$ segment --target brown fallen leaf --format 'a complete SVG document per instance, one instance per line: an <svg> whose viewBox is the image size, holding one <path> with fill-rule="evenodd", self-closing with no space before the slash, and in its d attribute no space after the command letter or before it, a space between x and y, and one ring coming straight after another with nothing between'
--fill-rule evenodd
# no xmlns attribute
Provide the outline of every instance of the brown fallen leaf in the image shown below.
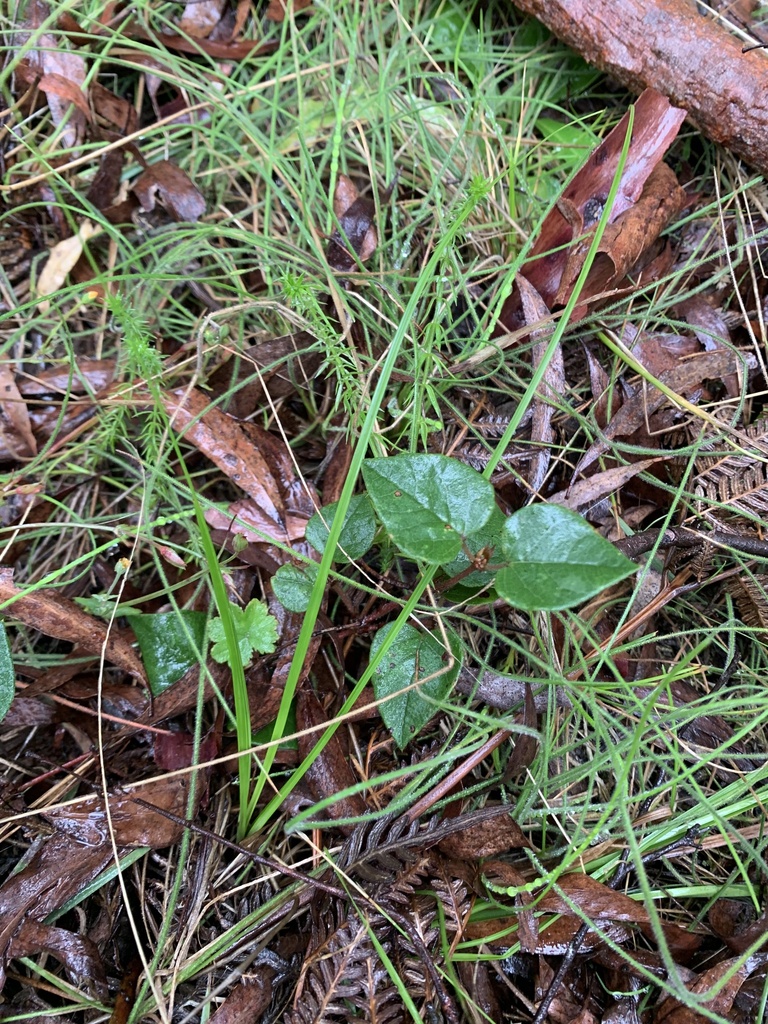
<svg viewBox="0 0 768 1024"><path fill-rule="evenodd" d="M538 493L543 485L551 457L552 447L555 437L552 421L557 403L562 400L567 390L562 347L558 344L547 365L540 389L534 398L531 426L531 441L535 448L530 463L528 483L534 494ZM546 319L549 311L535 287L521 274L517 282L521 301L524 320L527 325ZM551 334L551 328L531 330L532 355L532 372L537 370L545 356Z"/></svg>
<svg viewBox="0 0 768 1024"><path fill-rule="evenodd" d="M683 208L688 200L673 171L663 161L653 169L635 203L608 225L603 235L587 278L580 294L579 305L574 313L576 319L586 313L588 300L594 296L623 286L625 277L639 261L643 253L652 246L662 231ZM585 262L592 238L588 236L571 248L554 302L554 306L565 306Z"/></svg>
<svg viewBox="0 0 768 1024"><path fill-rule="evenodd" d="M603 437L594 443L580 460L574 472L574 478L583 473L588 466L609 450L610 442L619 437L628 437L645 426L649 417L670 400L658 389L650 386L641 389L620 408L603 433ZM658 379L676 394L684 396L699 387L704 379L721 379L727 374L737 372L741 361L732 350L720 349L702 353L682 362L675 368L662 374Z"/></svg>
<svg viewBox="0 0 768 1024"><path fill-rule="evenodd" d="M534 287L548 309L552 309L559 292L569 256L569 244L586 231L594 228L602 213L618 164L628 126L627 114L597 148L565 189L557 205L545 219L538 238L521 272ZM636 102L632 137L627 158L617 194L609 218L610 225L640 199L644 188L653 171L674 139L685 116L685 111L672 107L665 97L649 89ZM504 304L499 319L499 330L514 331L525 325L520 295L516 290Z"/></svg>
<svg viewBox="0 0 768 1024"><path fill-rule="evenodd" d="M115 359L98 360L78 357L76 368L58 365L47 367L33 374L27 372L19 376L18 385L20 393L25 396L87 394L101 391L109 385L114 378L115 368Z"/></svg>
<svg viewBox="0 0 768 1024"><path fill-rule="evenodd" d="M205 39L220 22L224 8L226 0L188 0L179 20L179 27L183 33L197 39Z"/></svg>
<svg viewBox="0 0 768 1024"><path fill-rule="evenodd" d="M277 22L282 22L285 18L287 11L289 2L294 13L298 13L303 11L307 11L312 5L312 0L280 0L270 0L264 16L268 19Z"/></svg>
<svg viewBox="0 0 768 1024"><path fill-rule="evenodd" d="M75 149L82 141L89 112L88 104L82 89L86 79L85 59L63 46L61 38L50 32L37 33L46 21L50 23L50 6L42 0L32 0L25 8L24 17L14 38L16 46L21 47L30 37L31 32L35 33L35 47L28 50L14 68L15 90L17 94L35 84L44 92L54 125L61 128L61 141L64 148Z"/></svg>
<svg viewBox="0 0 768 1024"><path fill-rule="evenodd" d="M165 396L165 406L173 426L188 442L193 444L228 476L235 484L249 495L254 504L249 507L251 521L270 538L285 543L288 539L285 521L286 514L282 496L271 467L259 449L253 445L243 424L216 408L211 408L207 396L197 390L180 389ZM232 517L225 517L228 524Z"/></svg>
<svg viewBox="0 0 768 1024"><path fill-rule="evenodd" d="M264 400L266 394L273 401L309 388L322 360L319 351L312 351L318 340L303 330L293 334L269 339L249 347L217 368L206 382L214 398L228 394L223 410L236 417L249 417Z"/></svg>
<svg viewBox="0 0 768 1024"><path fill-rule="evenodd" d="M342 272L349 272L369 258L379 242L374 224L376 209L374 200L369 196L360 196L357 188L347 175L339 174L334 197L334 211L339 222L339 228L334 229L327 251L328 262L332 269Z"/></svg>
<svg viewBox="0 0 768 1024"><path fill-rule="evenodd" d="M442 853L459 861L469 861L492 856L515 849L532 847L531 843L511 816L507 815L477 821L441 840L437 847ZM523 884L518 880L517 885Z"/></svg>
<svg viewBox="0 0 768 1024"><path fill-rule="evenodd" d="M138 126L138 115L135 106L126 99L118 96L96 81L92 81L89 88L89 98L97 124L104 127L108 127L122 136L133 134Z"/></svg>
<svg viewBox="0 0 768 1024"><path fill-rule="evenodd" d="M670 371L679 365L684 358L694 355L702 351L702 347L695 337L662 332L651 332L637 329L627 321L622 329L621 340L632 355L651 375L658 378L662 373Z"/></svg>
<svg viewBox="0 0 768 1024"><path fill-rule="evenodd" d="M768 954L756 954L745 959L737 958L724 960L703 972L694 982L685 985L693 995L703 995L717 985L718 989L716 996L701 1002L702 1009L706 1009L707 1015L701 1014L690 1008L685 1006L672 996L667 996L658 1004L653 1020L653 1024L704 1024L715 1016L728 1019L735 1000L741 988L750 975L764 967L768 962ZM718 982L733 971L731 975L722 985Z"/></svg>
<svg viewBox="0 0 768 1024"><path fill-rule="evenodd" d="M513 749L504 771L504 779L507 781L514 778L526 770L533 762L539 747L538 737L529 733L520 733L516 737ZM537 727L537 713L531 685L527 684L525 691L524 712L516 717L516 721L533 730Z"/></svg>
<svg viewBox="0 0 768 1024"><path fill-rule="evenodd" d="M647 938L653 939L654 934L650 916L641 903L584 873L576 872L563 875L557 881L558 892L552 889L535 903L537 910L566 916L575 914L570 904L579 908L591 919L597 922L614 921L636 924ZM660 926L671 950L678 954L694 950L701 944L700 936L672 924L661 922Z"/></svg>
<svg viewBox="0 0 768 1024"><path fill-rule="evenodd" d="M139 200L143 212L150 212L154 210L158 201L176 221L196 221L205 213L206 205L205 198L186 173L171 161L161 160L147 167L132 186L132 190Z"/></svg>
<svg viewBox="0 0 768 1024"><path fill-rule="evenodd" d="M13 569L0 568L0 610L4 616L18 621L49 636L68 641L98 657L104 648L107 660L128 672L142 682L146 684L146 676L142 662L129 637L114 628L109 630L106 623L86 613L73 602L55 591L45 589L25 590L16 587L12 581Z"/></svg>
<svg viewBox="0 0 768 1024"><path fill-rule="evenodd" d="M764 910L757 918L752 902L729 899L719 899L711 907L708 916L709 923L713 930L728 946L734 953L743 953L768 931L768 910Z"/></svg>
<svg viewBox="0 0 768 1024"><path fill-rule="evenodd" d="M7 364L0 364L0 461L28 459L37 453L37 444L33 434L27 406L20 393L14 376Z"/></svg>
<svg viewBox="0 0 768 1024"><path fill-rule="evenodd" d="M621 489L629 480L663 460L664 456L642 460L623 466L615 466L585 478L581 478L567 488L547 498L549 503L562 505L575 511L587 510L609 495Z"/></svg>
<svg viewBox="0 0 768 1024"><path fill-rule="evenodd" d="M360 782L353 771L347 752L344 748L339 730L337 729L322 751L313 761L305 776L313 798L318 801L328 798ZM318 698L310 688L306 686L298 693L296 708L297 727L299 731L328 724L329 719ZM368 808L363 797L359 792L334 801L320 813L318 817L332 819L362 817ZM304 761L320 737L322 732L313 732L298 738L299 758ZM355 828L351 825L341 825L340 830L349 835Z"/></svg>
<svg viewBox="0 0 768 1024"><path fill-rule="evenodd" d="M108 838L106 815L101 797L94 796L43 814L55 828L55 834L40 846L23 869L10 877L0 886L0 990L4 982L3 965L11 958L30 955L44 949L61 959L74 981L79 984L93 983L99 991L104 982L98 951L88 940L42 922L92 881L113 861L113 850ZM146 784L110 793L109 799L118 847L148 846L158 850L178 842L183 830L182 826L135 803L132 797L137 796L151 804L180 816L186 815L189 780L165 777Z"/></svg>

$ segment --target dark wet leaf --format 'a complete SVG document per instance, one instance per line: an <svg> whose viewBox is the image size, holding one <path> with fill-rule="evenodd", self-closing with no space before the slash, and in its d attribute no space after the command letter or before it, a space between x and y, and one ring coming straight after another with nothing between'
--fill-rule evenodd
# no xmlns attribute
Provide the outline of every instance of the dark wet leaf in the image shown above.
<svg viewBox="0 0 768 1024"><path fill-rule="evenodd" d="M516 848L531 847L531 843L511 816L505 815L470 824L466 829L455 833L440 841L438 845L441 852L457 860L470 860L493 856Z"/></svg>
<svg viewBox="0 0 768 1024"><path fill-rule="evenodd" d="M728 899L718 899L709 910L708 920L715 933L736 953L744 952L768 931L768 911L764 911L757 917L752 902Z"/></svg>
<svg viewBox="0 0 768 1024"><path fill-rule="evenodd" d="M348 754L343 745L341 733L337 730L320 753L313 761L305 776L314 799L318 801L329 798L359 782L352 768ZM296 723L299 732L328 724L329 719L318 698L311 689L305 686L297 696L296 711ZM365 814L367 807L360 793L335 800L317 815L318 819L333 819L359 817ZM321 730L298 736L299 758L306 758L322 734ZM349 832L353 826L342 826L342 831Z"/></svg>
<svg viewBox="0 0 768 1024"><path fill-rule="evenodd" d="M724 960L701 973L695 981L686 986L692 994L699 997L699 1005L708 1012L706 1016L692 1008L687 1007L670 995L660 1002L653 1018L653 1024L704 1024L715 1015L728 1019L735 1000L742 986L749 976L764 967L768 961L768 954L755 954L745 959L737 958ZM702 999L714 986L718 989L717 994L710 999ZM721 979L730 974L729 979L722 984Z"/></svg>
<svg viewBox="0 0 768 1024"><path fill-rule="evenodd" d="M194 737L191 733L184 731L171 733L164 732L155 734L153 742L155 764L164 771L173 772L190 766L195 763L199 764L215 758L218 752L218 743L215 735L211 734L202 740L199 746L197 759L194 758Z"/></svg>
<svg viewBox="0 0 768 1024"><path fill-rule="evenodd" d="M339 175L334 198L334 210L338 218L340 229L335 229L328 246L327 255L329 265L335 270L346 273L352 271L357 265L358 260L362 263L368 259L377 246L377 235L374 225L376 209L373 199L368 196L359 196L356 185L344 174Z"/></svg>

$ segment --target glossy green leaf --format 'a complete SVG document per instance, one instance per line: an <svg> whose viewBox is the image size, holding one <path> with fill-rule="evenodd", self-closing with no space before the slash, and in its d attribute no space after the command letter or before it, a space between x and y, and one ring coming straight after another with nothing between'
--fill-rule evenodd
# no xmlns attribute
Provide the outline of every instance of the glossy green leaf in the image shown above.
<svg viewBox="0 0 768 1024"><path fill-rule="evenodd" d="M378 700L403 691L400 695L382 703L380 710L383 719L399 747L403 747L414 738L425 724L436 712L434 701L439 701L447 695L456 680L461 664L461 643L453 631L447 630L451 651L447 652L439 637L404 624L373 675L374 692ZM373 640L370 653L373 658L394 624L390 624L378 631ZM416 680L435 676L420 686L407 690Z"/></svg>
<svg viewBox="0 0 768 1024"><path fill-rule="evenodd" d="M459 555L464 537L484 526L495 508L494 493L490 483L474 470L457 460L439 455L402 455L393 457L366 460L361 471L377 513L400 550L407 555L434 564L448 563Z"/></svg>
<svg viewBox="0 0 768 1024"><path fill-rule="evenodd" d="M467 552L474 556L483 549L490 551L490 560L493 565L498 566L504 559L501 547L501 536L507 519L498 507L494 506L493 512L485 525L467 536L465 543L456 558L440 567L450 577L454 577L467 570L471 563ZM461 585L466 588L476 588L484 586L494 579L497 571L477 570L460 580Z"/></svg>
<svg viewBox="0 0 768 1024"><path fill-rule="evenodd" d="M525 507L507 519L502 536L502 549L510 564L499 571L496 580L496 589L511 605L527 610L559 610L577 605L636 571L637 566L600 535L580 516L557 505L540 504Z"/></svg>
<svg viewBox="0 0 768 1024"><path fill-rule="evenodd" d="M15 674L4 624L0 621L0 722L4 718L8 711L15 695Z"/></svg>
<svg viewBox="0 0 768 1024"><path fill-rule="evenodd" d="M194 648L199 652L204 648L207 615L203 612L181 610L177 612L132 615L130 622L139 645L151 692L157 696L180 679L189 668L199 660Z"/></svg>
<svg viewBox="0 0 768 1024"><path fill-rule="evenodd" d="M351 499L343 524L334 560L343 564L361 558L371 547L375 536L376 524L373 507L367 495L355 495ZM306 539L320 554L324 552L329 532L335 518L338 503L334 503L323 508L310 519L306 527Z"/></svg>
<svg viewBox="0 0 768 1024"><path fill-rule="evenodd" d="M273 591L278 601L291 612L302 613L306 611L317 574L317 563L308 563L305 568L289 564L281 565L272 578Z"/></svg>

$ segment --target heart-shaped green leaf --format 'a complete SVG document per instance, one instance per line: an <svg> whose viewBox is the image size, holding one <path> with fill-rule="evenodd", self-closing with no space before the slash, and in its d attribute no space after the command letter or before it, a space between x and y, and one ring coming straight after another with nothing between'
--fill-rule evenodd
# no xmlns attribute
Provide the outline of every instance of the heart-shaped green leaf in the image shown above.
<svg viewBox="0 0 768 1024"><path fill-rule="evenodd" d="M302 613L307 610L315 580L317 576L317 564L312 562L303 567L287 564L280 566L272 578L272 585L274 593L280 603L291 612Z"/></svg>
<svg viewBox="0 0 768 1024"><path fill-rule="evenodd" d="M493 490L489 482L474 470L458 461L441 455L402 455L392 457L366 460L362 470L366 485L377 512L396 545L407 555L434 564L448 563L456 557L461 549L463 537L481 528L488 520L495 506Z"/></svg>
<svg viewBox="0 0 768 1024"><path fill-rule="evenodd" d="M436 712L434 701L439 701L449 692L457 677L461 664L461 643L454 632L447 630L451 651L447 651L439 637L404 624L376 669L372 680L375 696L379 699L404 691L381 705L381 715L399 747L403 747L412 740L424 725ZM389 624L377 632L371 645L371 657L374 657L394 624ZM408 689L417 679L429 679L421 686Z"/></svg>
<svg viewBox="0 0 768 1024"><path fill-rule="evenodd" d="M376 528L374 513L370 499L365 495L356 495L351 498L340 536L334 560L343 564L361 558L370 548L373 542ZM311 517L306 527L306 539L314 548L322 554L325 548L330 529L335 519L338 503L334 503L325 507Z"/></svg>
<svg viewBox="0 0 768 1024"><path fill-rule="evenodd" d="M556 505L541 504L525 507L508 518L502 536L502 548L509 565L498 572L495 588L511 605L528 610L559 610L575 606L636 571L637 567L577 514Z"/></svg>

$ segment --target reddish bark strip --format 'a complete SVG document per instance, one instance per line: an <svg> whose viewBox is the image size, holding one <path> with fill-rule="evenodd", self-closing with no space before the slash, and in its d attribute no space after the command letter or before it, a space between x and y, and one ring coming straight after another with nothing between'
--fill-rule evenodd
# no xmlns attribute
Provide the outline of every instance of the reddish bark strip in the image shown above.
<svg viewBox="0 0 768 1024"><path fill-rule="evenodd" d="M669 98L673 104L687 109L690 121L714 141L732 150L763 174L768 174L768 55L761 49L742 54L742 43L699 11L693 0L575 0L513 0L518 8L538 19L582 57L636 92L651 86Z"/></svg>

